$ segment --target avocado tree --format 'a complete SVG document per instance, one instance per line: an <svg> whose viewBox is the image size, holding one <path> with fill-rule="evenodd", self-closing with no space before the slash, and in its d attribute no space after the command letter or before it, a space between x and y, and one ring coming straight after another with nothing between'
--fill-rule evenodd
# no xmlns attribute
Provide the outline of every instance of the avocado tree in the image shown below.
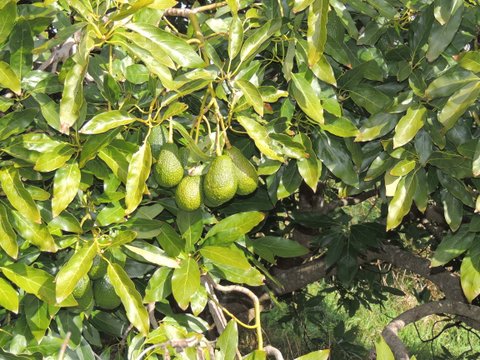
<svg viewBox="0 0 480 360"><path fill-rule="evenodd" d="M0 322L0 355L9 359L172 359L250 359L283 358L278 350L264 343L260 318L262 303L325 278L337 287L343 303L354 312L359 300L372 299L390 289L368 270L373 262L385 262L430 280L442 295L402 314L385 327L377 347L377 359L409 359L408 351L397 336L403 326L433 314L450 314L474 329L480 329L480 216L480 151L479 134L480 53L478 49L480 14L477 2L434 0L265 0L200 1L148 0L5 0L0 3ZM256 348L242 354L238 348L238 326L247 328L256 335ZM238 305L224 301L225 294L248 303L253 315L245 320ZM330 350L321 348L301 359L327 359ZM351 215L357 203L372 208L364 218Z"/></svg>

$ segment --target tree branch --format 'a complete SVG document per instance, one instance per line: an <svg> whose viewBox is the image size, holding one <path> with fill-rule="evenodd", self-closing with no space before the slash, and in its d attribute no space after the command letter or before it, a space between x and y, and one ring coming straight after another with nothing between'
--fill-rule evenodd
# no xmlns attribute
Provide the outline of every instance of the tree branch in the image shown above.
<svg viewBox="0 0 480 360"><path fill-rule="evenodd" d="M480 307L457 301L443 300L444 301L432 302L420 305L403 313L389 323L382 332L382 335L394 354L396 360L409 360L408 350L398 336L398 332L404 328L408 324L413 323L425 317L436 314L448 314L460 316L462 318L472 319L476 322L480 322Z"/></svg>

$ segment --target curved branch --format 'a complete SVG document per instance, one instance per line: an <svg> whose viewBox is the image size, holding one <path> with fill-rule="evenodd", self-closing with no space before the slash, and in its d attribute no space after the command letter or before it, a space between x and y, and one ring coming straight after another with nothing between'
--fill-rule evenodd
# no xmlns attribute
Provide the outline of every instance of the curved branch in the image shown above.
<svg viewBox="0 0 480 360"><path fill-rule="evenodd" d="M443 300L444 301L432 302L420 305L403 313L389 323L382 332L382 335L385 340L394 354L396 360L409 360L408 350L398 336L398 332L404 328L408 324L413 323L425 317L436 314L448 314L460 316L460 317L474 320L476 322L480 322L480 307L457 301Z"/></svg>
<svg viewBox="0 0 480 360"><path fill-rule="evenodd" d="M465 302L465 300L458 276L443 269L435 269L434 273L430 267L430 261L411 252L404 250L392 245L385 245L377 251L369 251L364 258L358 258L359 265L378 260L392 264L394 267L407 270L417 274L431 281L444 293L446 298L452 300ZM283 295L305 287L309 284L335 274L335 269L327 269L324 258L321 257L298 266L287 269L273 269L272 273L284 287L280 288L272 283L269 284L277 295Z"/></svg>

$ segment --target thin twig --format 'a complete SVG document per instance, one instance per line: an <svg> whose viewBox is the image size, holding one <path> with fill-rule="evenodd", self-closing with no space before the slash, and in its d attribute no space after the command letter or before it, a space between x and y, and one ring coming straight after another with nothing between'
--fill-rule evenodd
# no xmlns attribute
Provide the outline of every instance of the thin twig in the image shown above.
<svg viewBox="0 0 480 360"><path fill-rule="evenodd" d="M71 333L69 330L66 334L65 338L61 346L58 358L58 360L63 360L65 355L66 350L69 342L70 341Z"/></svg>

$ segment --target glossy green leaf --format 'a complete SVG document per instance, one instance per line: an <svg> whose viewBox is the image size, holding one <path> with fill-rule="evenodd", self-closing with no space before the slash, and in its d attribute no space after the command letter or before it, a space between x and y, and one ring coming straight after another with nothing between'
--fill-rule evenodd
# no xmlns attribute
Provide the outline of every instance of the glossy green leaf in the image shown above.
<svg viewBox="0 0 480 360"><path fill-rule="evenodd" d="M129 23L127 27L153 42L163 50L180 66L191 68L204 66L204 62L202 59L186 41L168 32L162 30L152 25L144 23Z"/></svg>
<svg viewBox="0 0 480 360"><path fill-rule="evenodd" d="M460 0L435 0L434 13L435 18L441 25L445 25L456 11L464 2Z"/></svg>
<svg viewBox="0 0 480 360"><path fill-rule="evenodd" d="M171 279L173 271L169 268L165 267L161 267L155 271L149 281L145 291L145 295L143 301L146 303L161 301L171 294Z"/></svg>
<svg viewBox="0 0 480 360"><path fill-rule="evenodd" d="M186 245L186 241L180 237L174 229L170 225L166 223L162 223L159 229L159 233L156 239L168 255L172 257L177 257L181 252L185 251L189 251L193 250L193 245L189 250L185 249Z"/></svg>
<svg viewBox="0 0 480 360"><path fill-rule="evenodd" d="M126 112L119 110L114 110L102 113L95 116L82 127L79 133L88 134L98 134L103 133L109 130L120 126L127 125L137 120L137 118L133 116Z"/></svg>
<svg viewBox="0 0 480 360"><path fill-rule="evenodd" d="M428 181L425 170L422 168L418 168L415 173L415 181L416 183L415 187L415 191L413 199L417 207L420 212L424 213L427 208L429 199L428 188Z"/></svg>
<svg viewBox="0 0 480 360"><path fill-rule="evenodd" d="M406 114L402 117L398 123L395 128L395 134L393 140L394 148L400 147L411 141L417 133L423 126L426 118L427 110L424 106L420 105L414 105L408 109Z"/></svg>
<svg viewBox="0 0 480 360"><path fill-rule="evenodd" d="M350 91L350 95L353 101L358 105L366 109L369 113L373 115L378 113L387 108L392 102L390 97L385 94L374 87L369 85L358 85L351 88Z"/></svg>
<svg viewBox="0 0 480 360"><path fill-rule="evenodd" d="M18 234L27 241L37 246L40 250L50 252L56 252L58 249L51 234L46 226L42 224L38 224L33 222L29 219L23 216L20 212L12 211L12 224Z"/></svg>
<svg viewBox="0 0 480 360"><path fill-rule="evenodd" d="M248 34L240 52L240 60L242 63L249 58L255 55L261 46L265 44L268 39L278 30L280 29L281 23L281 19L276 19L267 21L264 25L257 29L252 33Z"/></svg>
<svg viewBox="0 0 480 360"><path fill-rule="evenodd" d="M466 187L463 182L453 177L448 175L441 171L437 171L437 175L438 179L443 187L447 189L450 193L458 199L464 204L470 207L474 208L474 200L472 195Z"/></svg>
<svg viewBox="0 0 480 360"><path fill-rule="evenodd" d="M412 171L415 168L416 162L415 160L409 160L405 159L400 161L390 170L390 174L393 176L402 176L406 175Z"/></svg>
<svg viewBox="0 0 480 360"><path fill-rule="evenodd" d="M321 126L323 130L340 137L355 137L359 135L359 131L356 126L352 122L352 121L347 118L343 117L339 117L332 119L326 119L324 124Z"/></svg>
<svg viewBox="0 0 480 360"><path fill-rule="evenodd" d="M367 4L368 3L380 13L380 14L388 19L393 19L397 13L396 9L386 0L367 0Z"/></svg>
<svg viewBox="0 0 480 360"><path fill-rule="evenodd" d="M42 340L50 324L51 320L48 309L48 304L40 300L32 295L28 295L23 299L22 304L23 304L27 323L30 331L38 343Z"/></svg>
<svg viewBox="0 0 480 360"><path fill-rule="evenodd" d="M469 51L464 54L460 60L459 63L460 66L465 69L473 72L478 73L480 72L480 51L476 50L478 51Z"/></svg>
<svg viewBox="0 0 480 360"><path fill-rule="evenodd" d="M205 238L210 245L227 244L233 242L250 231L256 226L265 218L265 214L257 211L253 211L251 212L245 212L232 215L222 220L210 229L206 235Z"/></svg>
<svg viewBox="0 0 480 360"><path fill-rule="evenodd" d="M57 170L54 177L52 205L52 213L53 217L59 215L73 200L77 194L81 179L81 173L77 163L73 162L66 165L60 169Z"/></svg>
<svg viewBox="0 0 480 360"><path fill-rule="evenodd" d="M118 264L109 262L107 270L108 277L109 277L116 294L120 297L122 303L125 309L127 317L131 324L136 327L141 334L145 336L149 330L149 319L147 310L142 303L142 299L135 287L135 285L123 268Z"/></svg>
<svg viewBox="0 0 480 360"><path fill-rule="evenodd" d="M247 132L250 137L255 143L257 147L264 155L273 160L283 161L283 158L274 150L272 142L265 127L256 121L248 117L244 116L238 116L237 120L243 127Z"/></svg>
<svg viewBox="0 0 480 360"><path fill-rule="evenodd" d="M317 152L319 158L322 162L335 176L339 178L348 185L357 186L359 179L351 159L351 156L341 142L333 137L322 132L319 134L318 141L318 147Z"/></svg>
<svg viewBox="0 0 480 360"><path fill-rule="evenodd" d="M56 305L54 277L45 271L37 268L20 263L15 263L1 268L1 270L6 277L12 282L27 293L32 294L41 300L45 301L49 304ZM78 305L74 299L73 296L70 296L62 302L59 306L73 306Z"/></svg>
<svg viewBox="0 0 480 360"><path fill-rule="evenodd" d="M60 128L61 132L68 134L71 126L75 124L79 117L81 108L84 102L83 95L83 82L86 70L86 65L76 64L68 73L65 82L61 100L60 103L60 121L61 119Z"/></svg>
<svg viewBox="0 0 480 360"><path fill-rule="evenodd" d="M0 203L0 247L12 258L16 259L18 255L18 250L17 237L14 231L10 222L8 214L7 209L4 205Z"/></svg>
<svg viewBox="0 0 480 360"><path fill-rule="evenodd" d="M461 281L461 285L466 298L471 303L480 293L480 246L477 242L472 246L463 260L460 270Z"/></svg>
<svg viewBox="0 0 480 360"><path fill-rule="evenodd" d="M306 81L304 77L299 74L292 74L292 93L294 97L298 104L305 114L313 120L320 124L324 124L323 109L320 99L316 96L314 91L311 85Z"/></svg>
<svg viewBox="0 0 480 360"><path fill-rule="evenodd" d="M450 233L446 236L444 238L440 244L436 249L431 261L431 267L441 266L446 264L453 259L461 255L468 250L475 239L475 233L460 230L459 232L455 233Z"/></svg>
<svg viewBox="0 0 480 360"><path fill-rule="evenodd" d="M454 92L467 85L473 82L480 82L480 78L471 72L456 68L452 70L441 76L433 80L429 85L425 91L425 96L431 99L434 99L440 97L451 96Z"/></svg>
<svg viewBox="0 0 480 360"><path fill-rule="evenodd" d="M233 60L237 56L241 49L243 42L243 25L241 19L236 15L232 17L232 21L230 25L229 35L228 50L229 59Z"/></svg>
<svg viewBox="0 0 480 360"><path fill-rule="evenodd" d="M17 14L17 6L15 1L7 1L0 9L0 18L4 20L2 22L0 25L0 44L3 44L10 34L14 26L16 20Z"/></svg>
<svg viewBox="0 0 480 360"><path fill-rule="evenodd" d="M360 142L370 141L383 136L389 133L397 125L398 116L394 114L383 113L379 113L372 116L363 122L358 134L354 140Z"/></svg>
<svg viewBox="0 0 480 360"><path fill-rule="evenodd" d="M476 81L468 84L461 88L457 91L450 97L445 105L438 115L438 119L444 126L447 130L453 127L461 116L462 116L469 107L476 102L480 93L480 82Z"/></svg>
<svg viewBox="0 0 480 360"><path fill-rule="evenodd" d="M428 40L428 50L426 56L427 60L431 62L438 58L438 57L448 46L454 37L460 25L462 18L464 9L463 2L455 12L443 26L439 22L434 22Z"/></svg>
<svg viewBox="0 0 480 360"><path fill-rule="evenodd" d="M42 115L45 119L49 126L58 131L60 131L59 105L51 99L48 95L39 93L40 94L34 94L32 95L39 105Z"/></svg>
<svg viewBox="0 0 480 360"><path fill-rule="evenodd" d="M323 54L327 37L327 27L329 4L329 0L316 0L309 6L307 35L308 53L308 63L311 67L318 62Z"/></svg>
<svg viewBox="0 0 480 360"><path fill-rule="evenodd" d="M463 205L461 201L460 201L447 191L444 188L441 192L441 200L443 208L445 220L448 225L452 231L457 231L461 224L463 217Z"/></svg>
<svg viewBox="0 0 480 360"><path fill-rule="evenodd" d="M48 172L53 171L62 167L72 156L75 152L74 148L68 144L63 143L55 147L51 152L47 152L40 155L35 164L34 170L42 172Z"/></svg>
<svg viewBox="0 0 480 360"><path fill-rule="evenodd" d="M174 270L172 278L172 292L174 297L181 309L185 310L188 306L191 299L200 286L200 273L197 262L189 257L181 261L180 267Z"/></svg>
<svg viewBox="0 0 480 360"><path fill-rule="evenodd" d="M12 69L17 75L19 79L23 79L26 73L31 70L33 62L32 52L34 44L30 25L24 21L19 21L15 26L9 38L10 61L10 65Z"/></svg>
<svg viewBox="0 0 480 360"><path fill-rule="evenodd" d="M401 179L396 188L395 194L389 204L388 210L387 223L387 231L395 228L400 225L402 221L404 216L409 212L412 204L413 198L415 191L415 183L414 178L411 173Z"/></svg>
<svg viewBox="0 0 480 360"><path fill-rule="evenodd" d="M238 331L237 324L234 320L230 320L222 333L217 340L217 346L219 347L222 359L227 360L234 360L236 356L236 353L238 345Z"/></svg>
<svg viewBox="0 0 480 360"><path fill-rule="evenodd" d="M235 85L239 87L243 94L247 102L254 108L255 112L262 116L263 116L263 102L261 94L258 90L253 84L246 80L235 80Z"/></svg>
<svg viewBox="0 0 480 360"><path fill-rule="evenodd" d="M17 314L19 310L19 296L17 292L7 281L0 277L0 306L4 308Z"/></svg>
<svg viewBox="0 0 480 360"><path fill-rule="evenodd" d="M20 81L15 72L11 69L10 65L2 61L0 61L0 86L4 88L7 88L19 95L21 92L21 86Z"/></svg>
<svg viewBox="0 0 480 360"><path fill-rule="evenodd" d="M301 133L294 138L298 140L305 146L308 157L306 158L300 159L297 163L298 170L307 185L316 193L318 183L321 173L322 165L313 149L311 141L306 134Z"/></svg>
<svg viewBox="0 0 480 360"><path fill-rule="evenodd" d="M40 213L33 199L24 186L17 171L13 168L7 168L0 171L0 181L3 190L11 205L20 212L24 216L31 221L35 223L41 223Z"/></svg>
<svg viewBox="0 0 480 360"><path fill-rule="evenodd" d="M151 251L156 247L152 247L149 249L145 249L138 247L130 245L124 245L126 249L136 254L141 256L146 261L159 266L163 266L173 268L177 268L178 264L176 260L168 257L157 247L158 251Z"/></svg>
<svg viewBox="0 0 480 360"><path fill-rule="evenodd" d="M126 183L126 214L132 213L137 208L141 201L146 187L146 181L150 174L152 162L152 157L150 145L147 140L143 144L133 156L128 168L128 173Z"/></svg>
<svg viewBox="0 0 480 360"><path fill-rule="evenodd" d="M219 266L228 266L236 269L240 272L242 271L249 270L251 266L248 261L243 252L233 245L228 247L222 246L205 246L200 249L200 252L203 257L211 261L214 265Z"/></svg>
<svg viewBox="0 0 480 360"><path fill-rule="evenodd" d="M87 274L91 267L94 259L98 252L98 244L94 241L90 241L77 250L73 255L60 269L56 276L55 283L56 300L59 304L72 293L76 285L81 278Z"/></svg>
<svg viewBox="0 0 480 360"><path fill-rule="evenodd" d="M283 172L277 174L277 178L279 179L278 186L276 193L277 201L287 197L296 192L299 188L302 182L302 178L298 170L297 163L296 161L291 160L284 168Z"/></svg>
<svg viewBox="0 0 480 360"><path fill-rule="evenodd" d="M285 258L302 256L308 254L309 250L298 242L284 238L280 237L269 236L265 236L254 240L253 245L255 252L261 255L265 253L270 253L275 256Z"/></svg>

